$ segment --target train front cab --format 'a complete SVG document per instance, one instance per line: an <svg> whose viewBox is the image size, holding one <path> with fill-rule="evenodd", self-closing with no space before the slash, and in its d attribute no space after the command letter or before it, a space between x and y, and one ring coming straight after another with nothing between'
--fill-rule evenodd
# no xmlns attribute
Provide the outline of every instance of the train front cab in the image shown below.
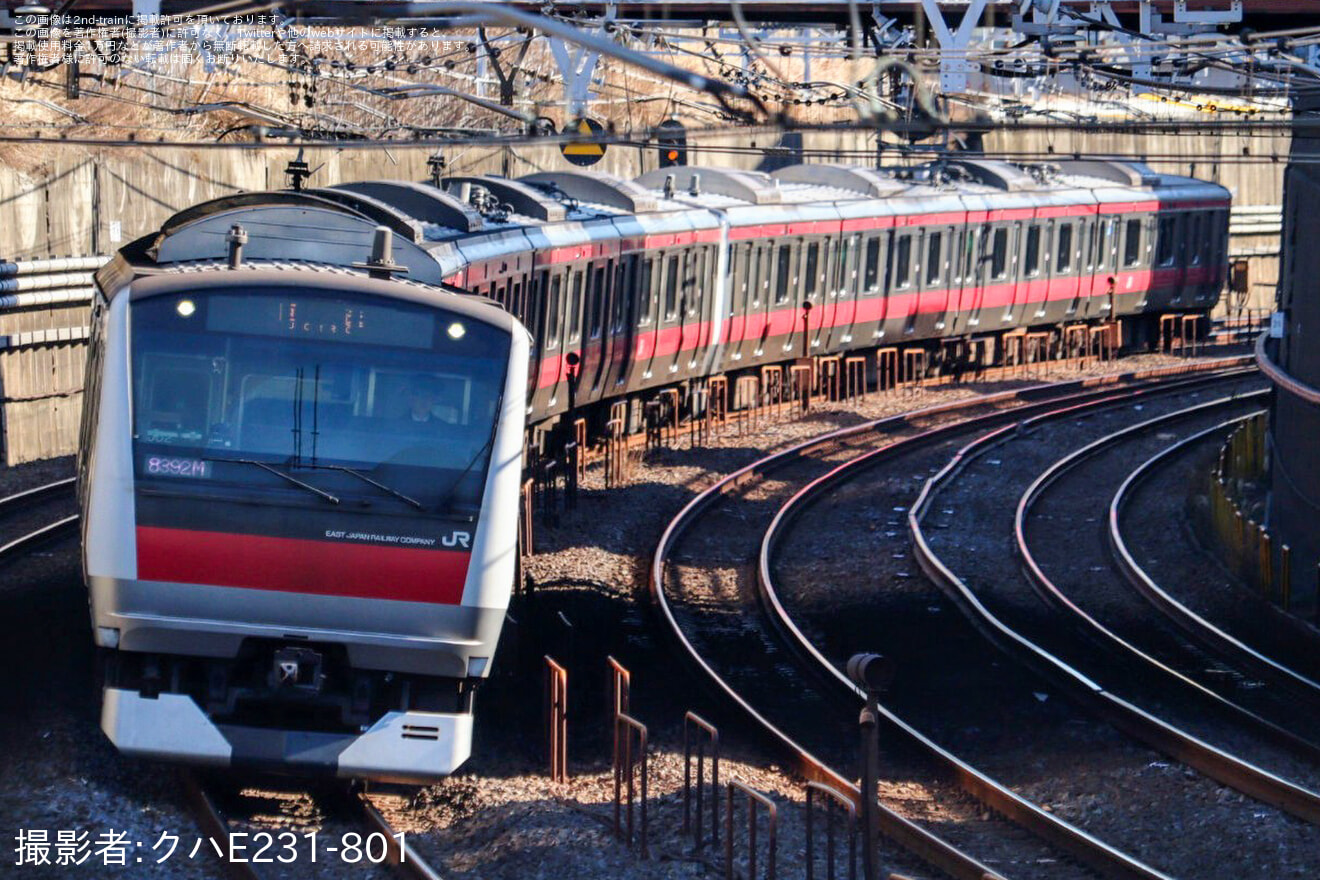
<svg viewBox="0 0 1320 880"><path fill-rule="evenodd" d="M342 275L247 270L138 279L98 310L81 462L85 572L96 640L106 657L102 729L122 752L150 757L399 780L437 779L454 771L470 754L473 688L488 674L513 583L528 344L522 326L488 303L403 284Z"/></svg>

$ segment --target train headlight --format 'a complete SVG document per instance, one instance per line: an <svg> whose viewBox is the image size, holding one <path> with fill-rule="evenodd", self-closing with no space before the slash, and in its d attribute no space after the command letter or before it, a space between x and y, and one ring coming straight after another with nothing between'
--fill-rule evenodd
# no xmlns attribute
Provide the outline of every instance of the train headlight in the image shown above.
<svg viewBox="0 0 1320 880"><path fill-rule="evenodd" d="M463 338L466 332L465 326L459 322L453 322L448 326L447 331L450 338L455 340L459 340Z"/></svg>
<svg viewBox="0 0 1320 880"><path fill-rule="evenodd" d="M177 313L182 317L187 318L192 316L196 310L196 305L191 299L182 299L177 303L176 308Z"/></svg>

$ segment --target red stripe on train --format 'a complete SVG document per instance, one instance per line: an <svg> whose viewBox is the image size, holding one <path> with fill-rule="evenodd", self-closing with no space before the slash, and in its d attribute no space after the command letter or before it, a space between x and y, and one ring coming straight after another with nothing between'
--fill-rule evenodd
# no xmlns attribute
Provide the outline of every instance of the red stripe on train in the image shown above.
<svg viewBox="0 0 1320 880"><path fill-rule="evenodd" d="M399 547L140 526L136 530L139 580L236 587L308 594L446 604L460 604L470 558L469 552L415 549Z"/></svg>

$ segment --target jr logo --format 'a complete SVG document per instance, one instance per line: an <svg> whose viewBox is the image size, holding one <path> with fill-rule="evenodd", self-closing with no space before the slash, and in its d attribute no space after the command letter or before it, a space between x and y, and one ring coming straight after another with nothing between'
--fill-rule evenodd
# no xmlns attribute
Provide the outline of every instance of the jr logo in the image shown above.
<svg viewBox="0 0 1320 880"><path fill-rule="evenodd" d="M459 547L466 549L470 549L470 533L456 530L448 536L442 538L441 542L443 546L452 548Z"/></svg>

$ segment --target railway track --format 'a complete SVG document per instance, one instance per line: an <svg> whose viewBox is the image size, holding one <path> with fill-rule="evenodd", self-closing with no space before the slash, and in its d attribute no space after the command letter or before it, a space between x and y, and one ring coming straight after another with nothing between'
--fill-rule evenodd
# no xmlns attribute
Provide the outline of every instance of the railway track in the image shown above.
<svg viewBox="0 0 1320 880"><path fill-rule="evenodd" d="M1206 472L1210 463L1202 461L1205 453L1216 454L1224 438L1226 425L1217 425L1184 438L1152 455L1129 474L1110 501L1106 532L1114 562L1135 589L1190 638L1231 665L1248 671L1273 686L1313 705L1320 701L1320 686L1314 659L1320 652L1320 640L1266 602L1251 606L1245 616L1240 610L1223 626L1190 606L1166 586L1149 567L1153 560L1138 561L1143 548L1129 542L1129 535L1140 527L1131 521L1141 501L1161 498L1161 481L1178 474L1180 461L1202 451L1200 466L1192 463L1193 472ZM1253 624L1242 634L1243 623Z"/></svg>
<svg viewBox="0 0 1320 880"><path fill-rule="evenodd" d="M0 560L11 560L73 532L78 521L78 514L70 512L75 499L75 478L70 477L41 485L0 498Z"/></svg>
<svg viewBox="0 0 1320 880"><path fill-rule="evenodd" d="M245 810L252 814L273 797L247 794L236 784L209 779L200 771L181 769L180 780L187 804L215 856L231 880L278 880L352 872L354 876L397 877L406 880L440 880L441 874L388 822L362 789L345 782L312 792L281 792L312 803L317 813L298 826L236 814ZM237 804L228 816L225 801Z"/></svg>
<svg viewBox="0 0 1320 880"><path fill-rule="evenodd" d="M1107 391L1086 391L1080 383L1065 389L998 395L882 420L822 436L736 471L694 499L667 528L654 556L651 575L652 592L680 649L714 688L792 756L802 774L858 796L848 774L838 769L849 759L845 744L855 735L847 717L859 702L850 685L817 686L817 677L830 668L804 655L801 642L784 631L782 609L759 588L754 561L774 520L775 502L852 461L866 460L908 437L929 437L952 420L978 415L987 420L1012 420L1016 409L1036 397L1061 397L1071 390L1076 398L1104 398ZM882 792L881 826L884 833L941 871L956 877L1008 876L1012 871L993 870L969 853L987 849L986 839L995 840L996 864L1030 865L1031 876L1090 876L1093 870L1111 876L1165 876L1036 809L1011 793L909 731L909 735L938 766L938 773L926 772L922 779L944 807L961 816L936 832L887 808ZM1040 836L1033 836L974 804L940 777L950 774L963 788Z"/></svg>
<svg viewBox="0 0 1320 880"><path fill-rule="evenodd" d="M1226 431L1232 423L1258 412L1267 392L1258 392L1242 400L1214 401L1119 430L1097 440L1057 461L1039 476L1019 501L1014 524L1015 543L1026 573L1043 598L1075 623L1084 633L1124 657L1143 672L1181 686L1195 705L1222 715L1230 722L1248 727L1272 743L1310 763L1320 763L1320 749L1311 738L1320 727L1314 684L1298 676L1286 677L1282 668L1264 663L1264 658L1241 650L1235 656L1227 643L1220 647L1221 663L1208 656L1202 640L1195 639L1162 615L1151 615L1142 590L1086 590L1074 573L1089 563L1088 575L1105 566L1120 576L1107 579L1112 583L1142 582L1148 599L1163 593L1152 580L1141 581L1134 562L1126 565L1109 529L1078 528L1094 519L1094 509L1078 510L1080 491L1089 488L1102 499L1120 496L1130 470L1129 460L1165 446L1174 433L1191 431L1193 438ZM1077 529L1064 561L1050 544L1050 533ZM1297 689L1310 683L1309 701L1299 702ZM1256 670L1274 673L1272 687ZM1052 562L1041 562L1033 548L1046 557L1054 550ZM1170 521L1176 521L1177 507L1170 512ZM1284 690L1279 683L1295 686Z"/></svg>
<svg viewBox="0 0 1320 880"><path fill-rule="evenodd" d="M1151 712L1113 691L1115 658L1112 650L1097 649L1090 641L1077 639L1076 619L1061 622L1056 609L1067 606L1059 596L1083 593L1105 579L1098 572L1112 570L1104 555L1103 516L1096 516L1112 496L1097 484L1097 475L1068 486L1057 482L1066 467L1054 471L1056 508L1038 508L1040 525L1054 527L1050 564L1070 577L1067 591L1052 590L1032 568L1030 553L1026 554L1026 577L997 550L1032 506L1032 494L1050 483L1051 456L1045 430L1030 432L1031 425L1048 426L1053 436L1075 431L1087 438L1105 434L1102 416L1066 411L1034 418L1023 426L992 432L961 448L938 474L927 481L907 517L919 563L984 635L1120 730L1219 781L1310 820L1315 796L1305 787L1201 739L1208 729L1177 700L1172 700L1143 672L1125 672L1123 683L1145 682L1144 697L1163 699ZM1130 449L1111 450L1118 483L1131 471L1122 464L1136 453ZM1314 833L1294 828L1293 844L1313 847ZM1175 717L1194 734L1162 717L1171 708L1183 709ZM1150 430L1146 443L1166 446L1168 438ZM1159 424L1162 429L1195 416L1183 413ZM1223 415L1203 409L1201 422L1217 423ZM1088 666L1079 665L1077 652L1090 650ZM1276 877L1295 871L1296 865L1281 865ZM1098 421L1089 434L1077 427L1087 421ZM1111 409L1108 417L1122 423L1123 412ZM1040 604L1038 592L1050 596L1052 607ZM1026 545L1019 529L1014 543ZM1210 873L1229 870L1220 863ZM1073 512L1069 519L1062 516L1063 507ZM1193 792L1184 792L1191 808ZM956 493L948 487L960 480ZM1300 767L1284 763L1293 772Z"/></svg>
<svg viewBox="0 0 1320 880"><path fill-rule="evenodd" d="M1150 629L1146 607L1133 611L1131 590L1100 589L1115 582L1096 573L1112 570L1100 528L1088 528L1088 499L1103 481L1097 474L1084 474L1069 466L1090 458L1094 450L1109 447L1110 476L1125 474L1122 453L1113 452L1111 434L1101 425L1097 441L1037 472L1041 452L1033 453L1030 431L1073 414L1059 413L1028 419L1011 438L1002 430L980 438L964 448L946 470L928 483L932 491L911 515L921 561L942 573L953 574L941 551L964 573L972 569L974 559L949 536L984 541L1002 528L992 512L982 509L973 527L946 531L933 549L921 532L921 514L943 486L945 502L959 507L984 488L993 471L997 487L1012 495L1025 476L1041 473L1022 493L1008 528L1023 562L1027 584L1057 612L1065 612L1063 628L1057 615L1040 617L1005 577L991 585L983 576L973 591L981 607L976 611L989 626L1002 625L1019 651L1057 681L1086 696L1104 717L1134 736L1229 786L1314 823L1320 820L1320 799L1311 786L1309 768L1242 729L1244 723L1310 760L1315 749L1240 705L1257 686L1253 681L1238 678L1233 699L1220 697L1188 676L1205 667L1205 657L1165 628ZM1047 563L1038 561L1026 539L1025 513L1052 482L1060 488L1049 495L1060 503L1037 514L1041 523L1057 524L1053 542L1038 542L1053 555ZM1170 698L1166 683L1156 684L1149 676L1156 671L1204 699ZM1012 476L982 464L990 450L1018 464ZM1236 723L1214 726L1200 716L1207 704L1236 717ZM1091 605L1115 622L1106 628L1069 597L1089 596ZM1072 636L1078 630L1105 643L1098 651ZM1140 668L1116 675L1115 656ZM1156 420L1131 429L1143 432L1171 420ZM1133 638L1153 644L1149 651L1134 651ZM1118 638L1112 628L1120 622L1132 637ZM1079 473L1086 487L1078 489Z"/></svg>

